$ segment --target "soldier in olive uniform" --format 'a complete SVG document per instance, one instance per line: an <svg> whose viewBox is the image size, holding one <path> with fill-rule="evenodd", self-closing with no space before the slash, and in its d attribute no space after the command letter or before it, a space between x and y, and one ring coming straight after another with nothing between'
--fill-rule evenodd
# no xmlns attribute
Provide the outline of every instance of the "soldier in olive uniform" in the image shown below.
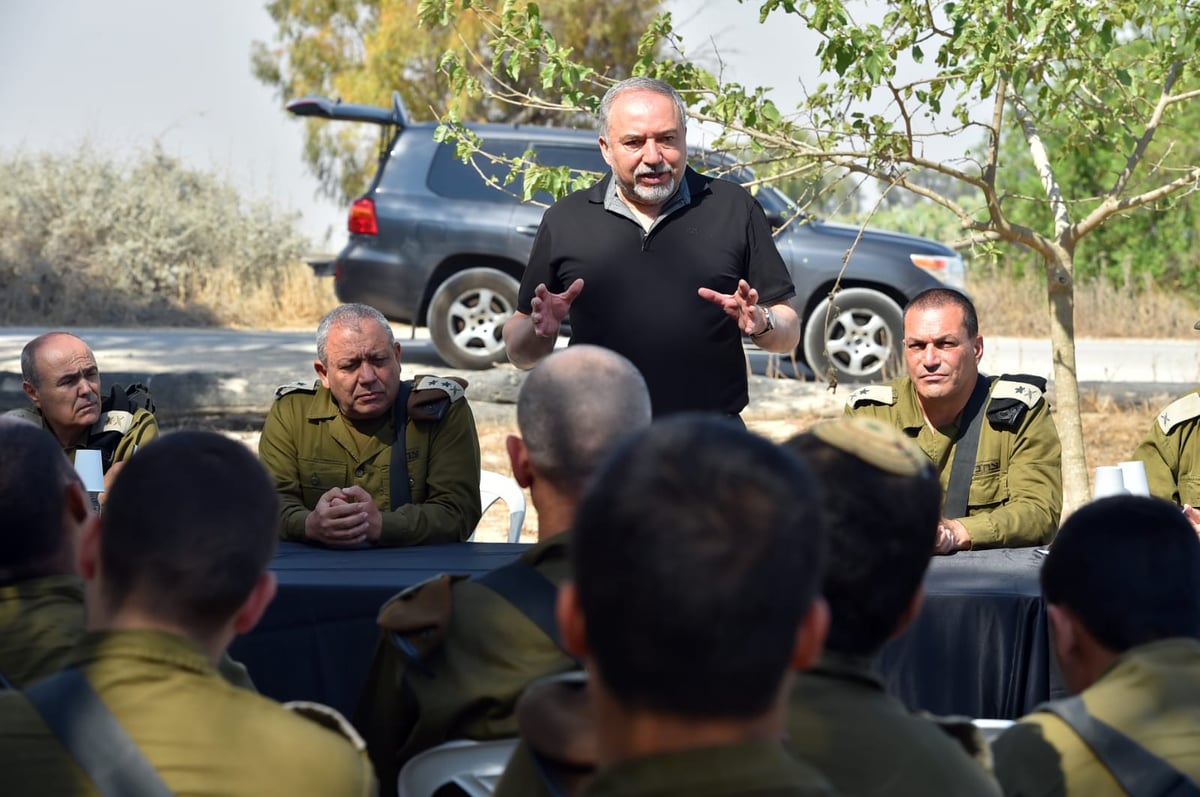
<svg viewBox="0 0 1200 797"><path fill-rule="evenodd" d="M94 355L86 343L74 335L64 332L50 332L37 337L26 344L21 353L23 388L34 408L11 410L7 414L28 420L48 430L54 435L72 463L77 449L100 449L106 493L127 459L141 446L158 435L153 403L144 385L112 386L108 396L101 398L100 374Z"/></svg>
<svg viewBox="0 0 1200 797"><path fill-rule="evenodd" d="M540 624L487 583L443 576L399 594L379 614L383 633L354 722L365 737L385 795L395 788L397 770L413 755L450 738L490 739L515 736L514 704L527 685L537 678L578 666ZM529 599L545 604L538 608L551 618L556 587L567 575L567 545L584 484L621 436L649 425L652 416L649 395L641 374L626 358L599 347L580 345L552 354L533 369L522 386L516 407L520 436L509 436L507 445L514 476L521 486L530 490L538 519L538 544L520 557L522 572L531 581Z"/></svg>
<svg viewBox="0 0 1200 797"><path fill-rule="evenodd" d="M1125 495L1100 499L1077 510L1063 524L1041 570L1041 585L1051 629L1051 642L1066 685L1076 697L1048 702L1003 733L993 744L996 773L1006 795L1060 795L1068 797L1127 794L1194 794L1200 779L1200 541L1176 507L1160 499ZM1191 791L1154 788L1149 784L1190 780Z"/></svg>
<svg viewBox="0 0 1200 797"><path fill-rule="evenodd" d="M904 347L908 375L885 385L863 387L851 394L846 414L882 419L914 439L938 469L946 503L934 550L943 554L966 549L1030 546L1049 542L1058 526L1062 505L1061 445L1044 396L1045 380L1027 375L988 377L977 372L984 348L974 307L968 298L955 290L936 288L921 293L910 302L904 314ZM960 447L973 438L978 441L975 455L955 464ZM970 434L974 419L978 436Z"/></svg>
<svg viewBox="0 0 1200 797"><path fill-rule="evenodd" d="M1200 440L1196 437L1200 426L1200 387L1165 407L1134 453L1133 458L1144 462L1150 494L1187 507L1189 519L1200 529L1200 474ZM1200 330L1200 321L1193 328Z"/></svg>
<svg viewBox="0 0 1200 797"><path fill-rule="evenodd" d="M400 347L382 313L362 304L344 304L329 313L318 326L316 371L321 384L282 387L261 432L258 452L273 477L282 501L280 532L282 539L345 547L364 544L397 546L465 541L480 520L480 450L474 419L465 396L465 382L440 377L418 377L408 384L400 381ZM403 444L403 456L394 448Z"/></svg>
<svg viewBox="0 0 1200 797"><path fill-rule="evenodd" d="M64 668L72 649L85 634L84 586L76 571L73 545L92 515L76 473L49 433L17 418L0 418L0 450L6 453L0 464L0 515L12 533L0 535L0 684L20 689ZM231 684L249 689L255 688L244 666L225 655L218 666L221 673Z"/></svg>
<svg viewBox="0 0 1200 797"><path fill-rule="evenodd" d="M982 741L967 751L958 738L974 736L970 722L958 721L952 737L950 724L914 714L898 700L888 695L872 661L887 640L901 634L919 612L922 581L938 529L941 493L936 472L920 448L899 431L875 419L845 418L820 424L785 444L804 457L822 485L824 518L830 530L831 549L822 592L830 607L831 624L823 655L815 667L797 674L788 709L788 742L798 756L821 771L841 793L865 796L1000 795L999 786L972 755L982 752Z"/></svg>
<svg viewBox="0 0 1200 797"><path fill-rule="evenodd" d="M788 751L783 740L787 670L808 667L819 655L829 615L818 593L826 540L814 480L797 456L716 417L681 416L660 421L619 447L592 482L578 512L570 558L575 578L561 586L556 613L565 646L586 662L590 699L585 702L598 769L583 789L585 795L810 795L834 793L825 778ZM497 793L514 794L507 772Z"/></svg>
<svg viewBox="0 0 1200 797"><path fill-rule="evenodd" d="M275 594L275 578L267 568L275 549L278 502L267 473L242 444L211 432L178 432L159 439L131 461L113 487L102 518L89 518L78 546L80 570L87 583L88 631L69 656L66 671L38 683L27 693L0 693L0 762L5 794L94 795L97 781L111 775L108 760L91 769L88 754L100 737L127 736L150 774L176 795L368 795L374 793L374 778L362 743L336 711L304 704L295 712L225 682L215 667L233 637L254 627ZM94 722L64 690L73 685L96 695L101 716L111 715L117 729L100 731ZM60 724L40 700L49 689L58 696L63 727L84 729L57 735Z"/></svg>

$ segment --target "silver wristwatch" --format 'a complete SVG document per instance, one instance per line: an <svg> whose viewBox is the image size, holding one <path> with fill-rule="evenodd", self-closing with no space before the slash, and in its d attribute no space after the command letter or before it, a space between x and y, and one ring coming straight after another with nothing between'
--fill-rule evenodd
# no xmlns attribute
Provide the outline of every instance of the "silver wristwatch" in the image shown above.
<svg viewBox="0 0 1200 797"><path fill-rule="evenodd" d="M760 332L751 334L751 338L758 338L774 330L776 325L773 313L769 307L760 305L759 308L762 312L766 320L766 327Z"/></svg>

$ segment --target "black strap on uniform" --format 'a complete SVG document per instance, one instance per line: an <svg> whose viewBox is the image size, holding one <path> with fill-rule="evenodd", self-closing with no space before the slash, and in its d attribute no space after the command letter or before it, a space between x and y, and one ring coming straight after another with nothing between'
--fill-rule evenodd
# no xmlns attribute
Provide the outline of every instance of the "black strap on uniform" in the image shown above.
<svg viewBox="0 0 1200 797"><path fill-rule="evenodd" d="M412 502L406 450L407 404L411 389L411 382L401 382L399 393L393 407L393 417L395 432L392 447L390 466L390 498L392 511Z"/></svg>
<svg viewBox="0 0 1200 797"><path fill-rule="evenodd" d="M0 673L0 691L9 690L13 690L16 688L7 678L1 670Z"/></svg>
<svg viewBox="0 0 1200 797"><path fill-rule="evenodd" d="M495 592L515 607L562 649L562 645L554 611L558 588L539 571L520 558L474 579Z"/></svg>
<svg viewBox="0 0 1200 797"><path fill-rule="evenodd" d="M1069 725L1092 751L1130 797L1200 797L1200 789L1194 781L1163 759L1155 755L1118 730L1089 714L1082 698L1076 696L1041 705L1038 710L1053 713Z"/></svg>
<svg viewBox="0 0 1200 797"><path fill-rule="evenodd" d="M991 386L991 379L981 373L965 407L960 425L960 435L957 441L943 507L943 516L952 519L966 517L969 491L975 467L979 440L984 416L983 408Z"/></svg>
<svg viewBox="0 0 1200 797"><path fill-rule="evenodd" d="M25 694L61 743L104 797L172 797L173 793L99 697L79 670L69 669L42 680L25 690Z"/></svg>

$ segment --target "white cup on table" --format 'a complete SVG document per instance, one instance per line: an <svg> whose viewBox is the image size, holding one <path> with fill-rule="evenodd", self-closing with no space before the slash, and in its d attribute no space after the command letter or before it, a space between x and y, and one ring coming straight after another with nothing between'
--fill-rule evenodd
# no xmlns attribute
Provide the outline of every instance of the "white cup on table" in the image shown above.
<svg viewBox="0 0 1200 797"><path fill-rule="evenodd" d="M1120 462L1118 466L1121 469L1124 487L1130 494L1142 496L1150 496L1150 492L1144 463L1139 460Z"/></svg>
<svg viewBox="0 0 1200 797"><path fill-rule="evenodd" d="M1100 466L1095 469L1095 474L1093 486L1093 498L1097 499L1113 495L1128 494L1124 481L1121 466Z"/></svg>

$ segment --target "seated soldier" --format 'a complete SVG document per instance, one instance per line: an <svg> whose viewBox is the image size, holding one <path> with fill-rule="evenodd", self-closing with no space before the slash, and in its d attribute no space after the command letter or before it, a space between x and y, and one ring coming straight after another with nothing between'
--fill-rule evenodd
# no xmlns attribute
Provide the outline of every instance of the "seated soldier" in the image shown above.
<svg viewBox="0 0 1200 797"><path fill-rule="evenodd" d="M1062 506L1061 445L1044 396L1045 379L1026 375L984 376L977 369L984 350L975 308L966 296L954 289L936 288L917 294L904 311L904 350L908 374L885 385L866 386L851 393L846 414L880 419L904 432L920 446L937 468L944 491L943 517L939 525L935 551L944 555L958 550L1039 545L1050 541L1057 527Z"/></svg>
<svg viewBox="0 0 1200 797"><path fill-rule="evenodd" d="M465 381L422 375L409 382L400 382L400 348L384 315L363 304L343 304L326 315L318 326L316 371L320 384L281 387L263 427L258 454L274 478L282 503L280 531L281 538L343 548L365 544L395 546L466 541L480 520L480 450L474 419L465 396Z"/></svg>
<svg viewBox="0 0 1200 797"><path fill-rule="evenodd" d="M27 343L21 352L22 386L35 408L12 410L8 414L24 418L51 431L72 463L77 449L95 449L100 451L106 492L124 464L135 451L158 434L153 402L146 387L139 384L128 386L114 385L102 400L99 370L93 353L84 341L72 334L64 332L50 332L37 337Z"/></svg>
<svg viewBox="0 0 1200 797"><path fill-rule="evenodd" d="M873 660L887 640L901 634L920 611L922 582L938 527L941 494L935 470L919 447L898 431L878 420L846 418L822 423L785 444L806 460L822 486L824 518L830 533L830 560L824 576L823 594L830 607L831 627L818 665L797 675L789 706L788 729L790 744L801 759L818 768L839 791L863 797L915 795L999 795L999 787L981 765L937 722L915 715L889 694L873 668ZM972 737L971 723L962 721L954 730Z"/></svg>
<svg viewBox="0 0 1200 797"><path fill-rule="evenodd" d="M76 572L75 548L83 528L92 516L79 478L49 433L17 418L0 417L0 450L6 453L0 460L0 516L6 520L0 528L0 686L21 688L62 669L73 647L85 633L84 587ZM254 689L245 667L224 655L219 666L220 673L234 685Z"/></svg>
<svg viewBox="0 0 1200 797"><path fill-rule="evenodd" d="M561 586L556 615L565 646L586 663L590 695L585 710L593 733L597 772L583 788L586 795L804 795L833 793L824 777L789 753L784 740L789 670L803 669L818 658L829 614L818 593L826 534L812 477L796 456L717 417L681 416L660 421L619 448L590 486L578 512L570 558L574 578ZM507 770L496 794L532 793L517 790ZM563 683L566 706L577 705L571 685Z"/></svg>
<svg viewBox="0 0 1200 797"><path fill-rule="evenodd" d="M1150 494L1183 506L1190 521L1200 532L1200 438L1196 435L1200 426L1200 386L1165 407L1133 454L1133 459L1144 462ZM1200 330L1200 321L1193 328Z"/></svg>
<svg viewBox="0 0 1200 797"><path fill-rule="evenodd" d="M1160 499L1123 495L1097 500L1078 509L1063 523L1041 570L1042 591L1050 624L1052 648L1067 687L1076 697L1048 702L1003 733L993 744L996 774L1007 795L1062 795L1072 797L1107 795L1196 794L1200 776L1200 541L1177 507ZM1190 786L1173 792L1163 784Z"/></svg>
<svg viewBox="0 0 1200 797"><path fill-rule="evenodd" d="M641 374L626 358L596 346L578 345L550 355L532 370L522 385L517 402L518 436L509 436L507 446L514 476L521 486L529 489L538 517L538 543L514 564L472 581L443 576L399 594L379 614L383 633L354 722L364 735L385 795L393 792L400 767L413 755L451 738L490 739L516 736L514 704L526 686L537 678L577 667L575 660L561 649L552 620L556 586L567 576L567 548L576 508L587 480L621 437L651 424L650 398ZM518 577L519 591L496 579L501 574ZM429 634L432 616L438 617L436 634Z"/></svg>
<svg viewBox="0 0 1200 797"><path fill-rule="evenodd" d="M79 569L87 582L88 631L66 661L67 669L21 692L0 692L0 765L6 794L90 795L95 793L260 795L265 794L362 795L373 793L374 779L361 742L337 712L305 704L292 711L258 695L231 686L220 678L214 665L234 637L253 628L275 593L275 579L267 567L275 550L278 502L267 474L244 445L210 432L180 432L162 437L132 459L113 488L103 517L89 518L78 548ZM126 736L129 744L118 767L107 753Z"/></svg>

